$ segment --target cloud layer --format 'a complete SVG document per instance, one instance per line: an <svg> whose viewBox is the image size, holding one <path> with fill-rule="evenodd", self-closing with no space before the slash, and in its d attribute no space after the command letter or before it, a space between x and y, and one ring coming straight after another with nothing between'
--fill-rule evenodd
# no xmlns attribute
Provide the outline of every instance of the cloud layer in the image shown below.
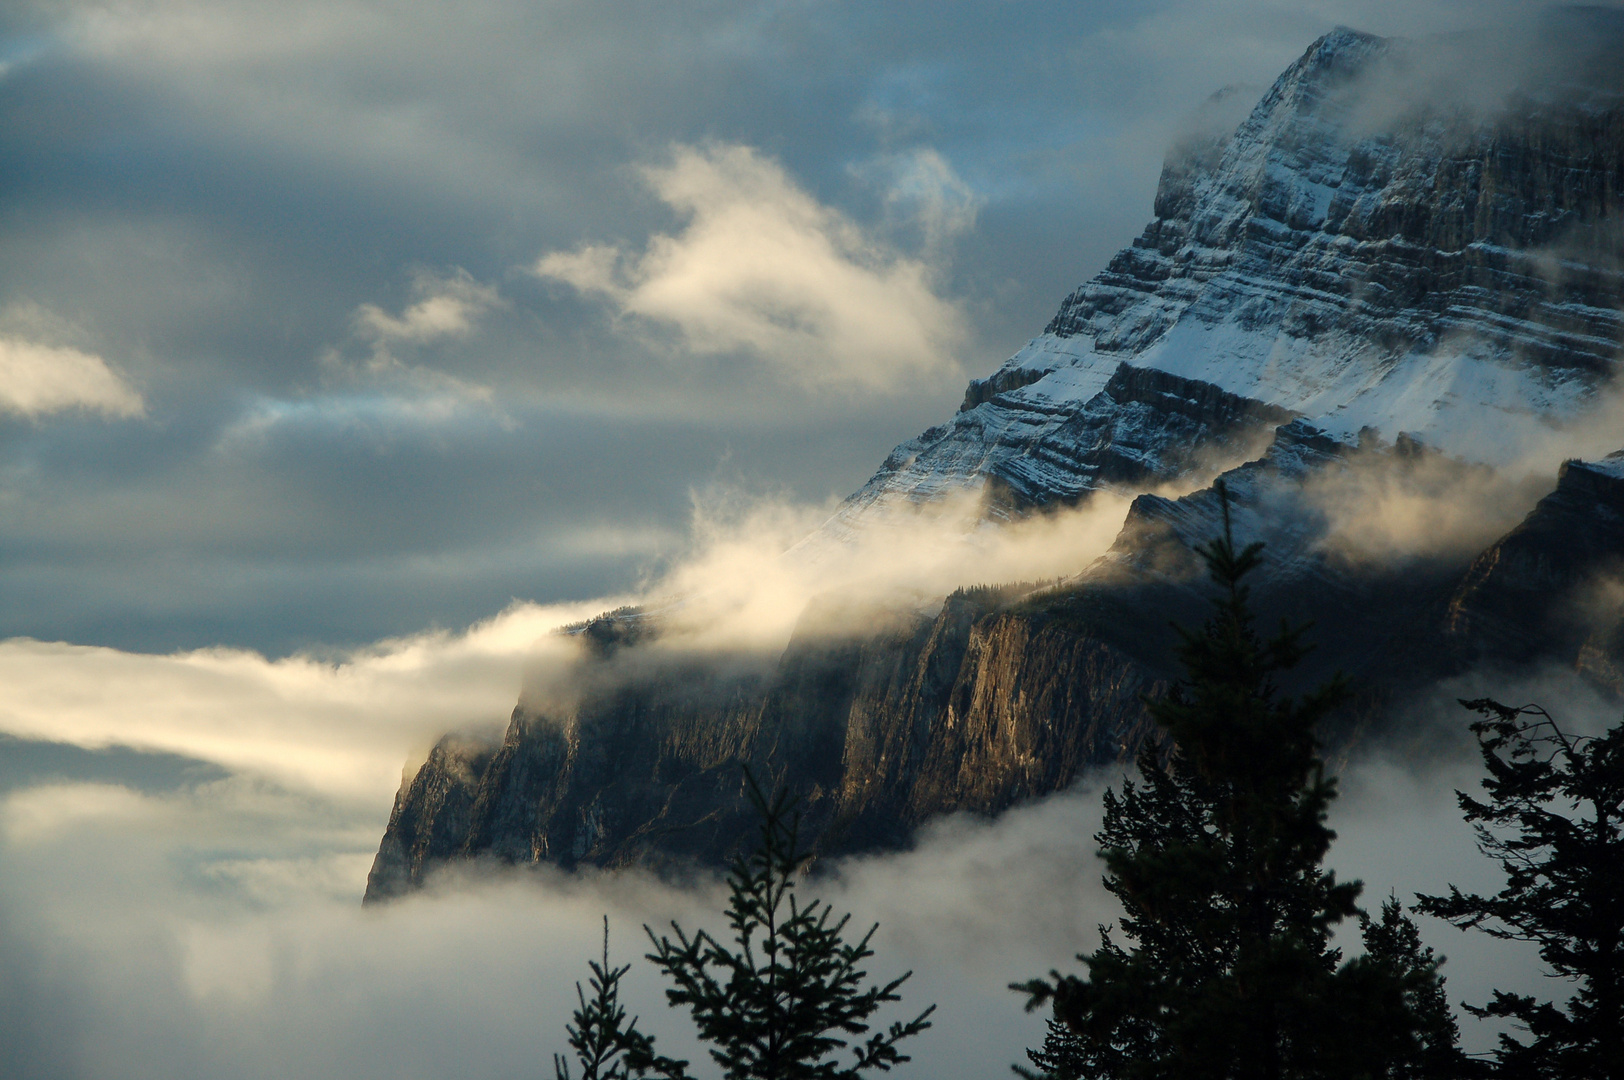
<svg viewBox="0 0 1624 1080"><path fill-rule="evenodd" d="M421 755L442 732L469 727L495 729L511 709L526 665L568 663L574 646L551 631L600 608L518 606L460 633L429 633L388 641L329 660L303 655L272 661L252 652L219 648L158 656L22 639L0 642L0 677L11 690L0 709L0 729L14 736L92 747L119 746L181 754L285 787L369 807L375 817L399 784L401 764Z"/></svg>
<svg viewBox="0 0 1624 1080"><path fill-rule="evenodd" d="M446 877L411 899L364 911L354 902L370 851L368 823L318 798L234 779L158 795L99 785L52 785L12 794L0 811L0 1028L18 1078L234 1080L339 1073L356 1078L531 1075L564 1047L563 1023L608 914L613 958L633 964L628 1005L670 1052L696 1060L702 1055L681 1015L664 1006L660 983L642 956L644 924L720 929L721 892L712 881L678 889L639 874ZM1109 774L998 819L951 818L930 828L912 853L845 862L802 889L879 928L870 973L885 978L912 969L903 1007L937 1003L937 1025L910 1046L916 1058L898 1077L970 1078L997 1074L1043 1037L1041 1017L1026 1015L1005 984L1055 968L1075 970L1072 953L1096 946L1096 926L1115 917L1092 854L1101 786L1121 781ZM1476 778L1456 760L1427 773L1379 761L1351 769L1331 821L1341 834L1329 860L1342 877L1363 877L1369 905L1388 894L1494 884L1447 789ZM1447 955L1451 1000L1484 1000L1491 987L1546 992L1525 950L1507 948L1423 919L1424 937ZM1469 1043L1481 1049L1493 1033L1468 1025Z"/></svg>

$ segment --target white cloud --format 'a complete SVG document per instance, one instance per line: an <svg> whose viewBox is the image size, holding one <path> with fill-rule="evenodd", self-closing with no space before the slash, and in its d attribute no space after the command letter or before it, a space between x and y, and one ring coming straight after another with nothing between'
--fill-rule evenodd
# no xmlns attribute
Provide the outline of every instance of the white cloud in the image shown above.
<svg viewBox="0 0 1624 1080"><path fill-rule="evenodd" d="M247 430L256 431L305 405L339 420L367 417L434 421L461 414L469 405L491 408L494 395L491 388L429 365L403 360L394 353L399 346L418 347L472 335L481 316L505 303L496 288L478 281L458 267L445 277L421 271L412 280L413 301L395 315L372 303L359 304L352 315L353 332L370 350L365 359L357 360L336 347L325 350L318 359L328 378L341 385L364 386L367 392L324 396L311 403L268 402L248 423ZM504 426L512 423L499 408L495 412Z"/></svg>
<svg viewBox="0 0 1624 1080"><path fill-rule="evenodd" d="M441 733L475 723L500 724L513 706L525 666L573 655L573 641L550 633L556 627L601 610L594 605L567 607L516 606L461 633L433 632L378 643L330 662L298 655L272 661L248 650L216 648L160 656L18 638L0 643L0 681L9 689L0 707L0 729L15 735L93 746L117 744L186 754L328 797L386 806L399 781L401 764Z"/></svg>
<svg viewBox="0 0 1624 1080"><path fill-rule="evenodd" d="M97 412L110 417L131 417L143 415L145 407L141 396L99 356L68 347L44 345L16 337L0 335L0 411L31 417L75 409Z"/></svg>
<svg viewBox="0 0 1624 1080"><path fill-rule="evenodd" d="M929 148L916 148L907 152L888 154L852 171L860 176L869 176L883 184L885 204L893 226L902 230L916 230L927 253L939 254L947 242L973 229L983 200L954 170L941 153Z"/></svg>
<svg viewBox="0 0 1624 1080"><path fill-rule="evenodd" d="M459 269L447 278L419 274L414 283L414 292L418 299L397 315L391 315L375 304L363 304L356 310L355 321L359 332L380 346L393 342L419 344L470 333L478 316L501 303L496 288L479 283L465 271Z"/></svg>
<svg viewBox="0 0 1624 1080"><path fill-rule="evenodd" d="M699 354L744 354L766 365L791 382L809 386L846 385L870 390L894 388L914 377L958 373L956 353L965 337L965 319L956 305L934 293L932 266L887 247L798 187L780 165L745 146L685 147L677 148L669 165L642 169L643 180L660 199L687 220L680 233L653 235L640 254L598 244L544 255L533 266L534 273L604 300L654 333L674 328L686 349Z"/></svg>

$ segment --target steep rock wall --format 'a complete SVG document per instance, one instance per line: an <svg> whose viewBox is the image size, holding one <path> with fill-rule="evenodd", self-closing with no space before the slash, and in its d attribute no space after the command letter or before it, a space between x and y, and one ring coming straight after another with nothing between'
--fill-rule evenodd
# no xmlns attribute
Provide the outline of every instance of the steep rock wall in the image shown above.
<svg viewBox="0 0 1624 1080"><path fill-rule="evenodd" d="M933 612L895 611L869 619L866 634L830 635L815 611L777 659L643 655L643 643L601 648L580 680L598 688L562 711L519 707L499 748L448 738L403 788L370 877L367 898L379 900L419 885L436 866L479 858L521 864L682 867L723 862L749 832L740 766L801 792L807 835L821 855L905 846L920 823L954 811L996 812L1028 798L1064 789L1091 766L1127 761L1154 732L1143 701L1166 691L1177 665L1170 621L1194 627L1208 611L1205 583L1191 546L1222 528L1219 496L1210 488L1176 499L1141 496L1111 553L1062 587L960 590ZM1624 568L1624 458L1565 465L1558 484L1517 527L1474 558L1412 558L1374 567L1339 558L1315 514L1310 485L1362 454L1415 455L1413 445L1373 450L1338 442L1295 422L1282 428L1268 454L1223 476L1238 540L1263 539L1268 561L1252 592L1259 628L1311 620L1316 650L1281 686L1300 693L1339 671L1352 679L1356 694L1323 734L1337 748L1393 721L1401 705L1427 686L1489 661L1501 668L1551 663L1584 672L1605 688L1624 670L1624 605L1599 585ZM600 621L592 632L600 642L626 638Z"/></svg>
<svg viewBox="0 0 1624 1080"><path fill-rule="evenodd" d="M746 831L741 764L801 792L808 833L823 854L904 845L919 822L955 808L994 813L1029 795L1065 788L1084 766L1120 759L1146 731L1139 694L1159 687L1158 675L1079 626L1037 614L1001 610L1007 598L985 591L954 594L933 617L895 618L886 630L858 639L800 635L769 672L711 678L702 692L694 690L694 671L672 667L583 701L566 717L517 708L498 749L445 739L402 790L368 883L368 900L388 898L419 884L434 865L483 858L515 863L678 866L722 861Z"/></svg>

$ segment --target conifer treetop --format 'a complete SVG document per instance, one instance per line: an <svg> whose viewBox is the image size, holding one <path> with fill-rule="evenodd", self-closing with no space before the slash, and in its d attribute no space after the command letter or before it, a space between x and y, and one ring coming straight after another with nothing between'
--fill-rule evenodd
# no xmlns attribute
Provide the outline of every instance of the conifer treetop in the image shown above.
<svg viewBox="0 0 1624 1080"><path fill-rule="evenodd" d="M898 1001L909 971L883 984L868 983L863 963L875 954L871 944L877 923L855 941L845 940L850 914L835 919L831 905L815 900L802 905L794 890L810 856L799 847L799 819L793 798L782 789L769 798L746 770L746 792L760 819L757 847L736 858L727 877L729 900L726 914L732 940L726 945L703 929L689 935L673 920L671 938L644 928L655 950L647 956L674 984L665 992L670 1005L687 1008L726 1080L860 1080L865 1070L887 1071L909 1059L898 1044L928 1029L934 1004L914 1018L871 1033L871 1017L884 1005ZM842 1066L833 1055L849 1047L855 1059Z"/></svg>

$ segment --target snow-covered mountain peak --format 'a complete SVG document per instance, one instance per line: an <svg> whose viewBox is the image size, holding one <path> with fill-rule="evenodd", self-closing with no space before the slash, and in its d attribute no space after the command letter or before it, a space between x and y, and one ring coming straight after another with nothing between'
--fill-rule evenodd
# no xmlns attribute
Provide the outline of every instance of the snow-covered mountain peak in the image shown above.
<svg viewBox="0 0 1624 1080"><path fill-rule="evenodd" d="M1369 427L1391 440L1401 432L1457 457L1493 463L1509 460L1589 409L1614 373L1624 341L1624 112L1617 99L1550 89L1586 66L1554 63L1551 42L1594 38L1569 31L1538 36L1539 63L1503 64L1523 82L1429 96L1425 89L1473 60L1474 40L1410 43L1339 28L1313 43L1227 136L1186 139L1167 159L1155 201L1155 220L1099 274L1068 296L1045 331L988 378L972 382L958 416L902 445L841 511L835 526L853 525L878 506L986 485L1011 507L1072 500L1101 485L1144 489L1252 442L1262 414L1235 404L1249 401L1346 439Z"/></svg>

